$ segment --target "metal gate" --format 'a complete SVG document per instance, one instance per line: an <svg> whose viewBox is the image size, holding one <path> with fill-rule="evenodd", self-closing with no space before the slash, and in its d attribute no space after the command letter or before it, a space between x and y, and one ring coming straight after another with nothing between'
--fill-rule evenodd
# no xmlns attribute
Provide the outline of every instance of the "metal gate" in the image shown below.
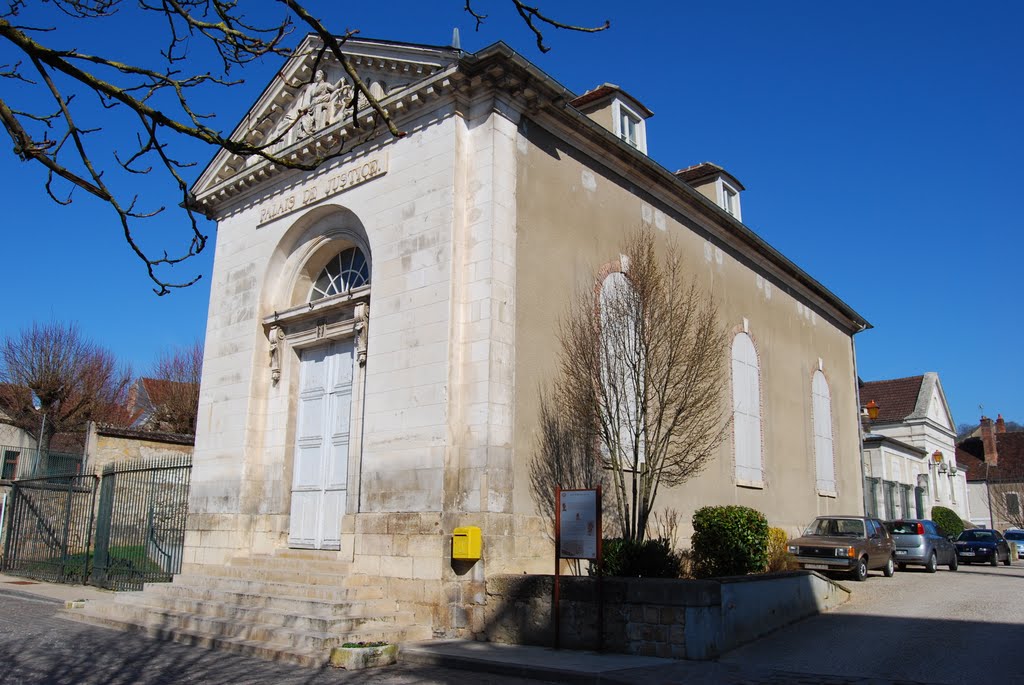
<svg viewBox="0 0 1024 685"><path fill-rule="evenodd" d="M116 590L138 590L147 582L167 582L181 569L191 468L191 455L174 455L160 458L116 463L104 467L101 478L95 475L14 481L10 517L3 567L6 572L56 582L87 583Z"/></svg>
<svg viewBox="0 0 1024 685"><path fill-rule="evenodd" d="M85 584L89 574L89 557L97 478L93 475L41 478L13 482L9 511L10 515L4 554L4 572L53 582Z"/></svg>

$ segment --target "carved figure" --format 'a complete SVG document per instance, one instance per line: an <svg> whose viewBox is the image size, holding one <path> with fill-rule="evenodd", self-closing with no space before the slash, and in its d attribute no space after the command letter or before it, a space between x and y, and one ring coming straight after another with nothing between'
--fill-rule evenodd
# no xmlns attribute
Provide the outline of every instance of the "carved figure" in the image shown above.
<svg viewBox="0 0 1024 685"><path fill-rule="evenodd" d="M327 81L325 71L317 70L311 83L307 84L300 97L299 104L299 118L298 127L300 136L308 136L332 124L337 120L338 116L351 101L353 91L351 86L341 78L338 84L333 84Z"/></svg>
<svg viewBox="0 0 1024 685"><path fill-rule="evenodd" d="M270 363L272 382L276 385L280 378L281 374L280 360L281 354L281 347L284 341L284 331L278 326L272 326L269 332L268 336L270 344Z"/></svg>
<svg viewBox="0 0 1024 685"><path fill-rule="evenodd" d="M357 361L360 366L365 366L367 355L367 333L369 314L369 306L366 302L357 304L354 311Z"/></svg>

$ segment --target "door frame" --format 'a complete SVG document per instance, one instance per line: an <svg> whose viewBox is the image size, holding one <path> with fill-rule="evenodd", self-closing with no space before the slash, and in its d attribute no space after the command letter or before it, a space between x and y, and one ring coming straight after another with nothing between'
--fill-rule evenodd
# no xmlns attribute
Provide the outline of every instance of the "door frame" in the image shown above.
<svg viewBox="0 0 1024 685"><path fill-rule="evenodd" d="M354 362L352 374L352 403L350 423L347 487L344 517L352 516L360 510L364 405L370 285L366 285L344 294L324 298L264 317L263 323L270 346L269 372L274 387L281 381L287 389L289 414L289 435L282 464L285 495L282 499L282 514L291 517L291 493L295 463L295 438L297 427L299 374L300 366L299 351L346 340L354 340ZM342 523L342 550L347 549L344 543L347 527Z"/></svg>

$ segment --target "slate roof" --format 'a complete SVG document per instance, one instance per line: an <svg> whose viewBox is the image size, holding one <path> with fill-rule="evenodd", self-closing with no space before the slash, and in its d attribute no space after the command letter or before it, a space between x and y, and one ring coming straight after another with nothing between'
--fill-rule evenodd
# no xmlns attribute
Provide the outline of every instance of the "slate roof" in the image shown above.
<svg viewBox="0 0 1024 685"><path fill-rule="evenodd" d="M860 388L860 400L862 405L866 405L873 400L879 407L879 417L870 423L877 424L900 422L915 412L924 376L920 375L905 378L877 381L863 382Z"/></svg>
<svg viewBox="0 0 1024 685"><path fill-rule="evenodd" d="M1011 482L1024 481L1024 430L995 434L997 458L997 465L985 467L983 441L980 437L967 438L957 445L957 463L966 468L968 482L989 480L993 482Z"/></svg>
<svg viewBox="0 0 1024 685"><path fill-rule="evenodd" d="M673 173L680 179L691 185L696 182L717 174L721 174L725 176L740 190L745 190L745 187L734 176L719 165L709 162L703 162L679 170Z"/></svg>
<svg viewBox="0 0 1024 685"><path fill-rule="evenodd" d="M569 104L574 107L579 108L583 107L591 103L616 93L622 94L641 109L640 113L647 117L653 116L653 112L616 84L605 83L600 86L584 93L570 101Z"/></svg>

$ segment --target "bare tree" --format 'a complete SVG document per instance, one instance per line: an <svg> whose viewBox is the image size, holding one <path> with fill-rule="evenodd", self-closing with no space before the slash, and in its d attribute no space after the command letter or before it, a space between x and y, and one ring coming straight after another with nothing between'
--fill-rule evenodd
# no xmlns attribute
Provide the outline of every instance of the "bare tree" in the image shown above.
<svg viewBox="0 0 1024 685"><path fill-rule="evenodd" d="M993 522L1000 528L1011 527L1024 529L1024 472L1011 476L1005 472L1005 467L1000 466L999 480L990 481L987 485L987 496L990 507Z"/></svg>
<svg viewBox="0 0 1024 685"><path fill-rule="evenodd" d="M673 243L660 250L651 231L639 230L624 244L622 269L579 297L560 330L561 367L554 395L558 414L576 416L572 423L579 441L593 444L608 474L614 496L614 513L624 538L642 542L660 487L678 486L703 470L724 438L729 422L725 400L726 334L712 299L686 276L681 254Z"/></svg>
<svg viewBox="0 0 1024 685"><path fill-rule="evenodd" d="M197 340L189 345L169 350L161 354L154 367L153 378L156 382L151 390L150 400L153 406L151 424L154 429L175 433L195 434L203 356L203 343Z"/></svg>
<svg viewBox="0 0 1024 685"><path fill-rule="evenodd" d="M162 275L170 268L203 251L207 241L185 180L195 149L187 144L197 142L247 158L254 156L284 168L313 169L385 128L392 136L404 136L348 60L345 44L358 30L334 34L298 0L266 0L261 3L214 0L140 0L135 5L116 0L11 0L0 14L0 78L7 79L0 103L0 121L12 140L15 155L45 169L47 194L60 204L70 204L76 188L111 206L128 245L144 264L159 296L194 283L200 275L172 281ZM365 133L304 156L278 150L287 130L268 139L232 139L217 126L213 112L225 101L222 90L242 83L235 74L264 57L290 55L289 36L297 26L320 37L316 62L333 58L353 83L346 116ZM140 239L137 222L165 210L153 202L142 203L136 193L138 176L156 172L173 190L186 216L187 240L180 248L154 247ZM116 53L119 40L102 45L98 54L81 49L81 44L127 14L131 15L134 31L151 37L152 54L131 64ZM589 32L604 30L608 24L586 27L564 23L519 0L509 0L517 15L533 33L542 52L547 50L541 29L550 28ZM124 149L111 149L111 131L129 131ZM486 18L467 0L462 8L479 24ZM242 7L266 20L245 15Z"/></svg>
<svg viewBox="0 0 1024 685"><path fill-rule="evenodd" d="M127 419L124 402L131 375L126 367L119 365L110 351L84 338L74 324L49 323L43 324L34 323L16 335L5 338L0 349L0 399L14 423L36 437L40 452L48 453L51 438L57 432L83 432L87 421L92 420L105 423L124 424ZM38 409L34 408L33 393L37 399Z"/></svg>
<svg viewBox="0 0 1024 685"><path fill-rule="evenodd" d="M565 489L590 489L604 484L603 466L596 452L596 444L586 437L591 433L578 423L588 418L586 414L578 412L564 412L566 398L558 396L556 388L556 398L541 395L540 412L540 430L537 447L530 463L530 478L531 492L539 513L554 526L555 515L554 488L559 487Z"/></svg>

